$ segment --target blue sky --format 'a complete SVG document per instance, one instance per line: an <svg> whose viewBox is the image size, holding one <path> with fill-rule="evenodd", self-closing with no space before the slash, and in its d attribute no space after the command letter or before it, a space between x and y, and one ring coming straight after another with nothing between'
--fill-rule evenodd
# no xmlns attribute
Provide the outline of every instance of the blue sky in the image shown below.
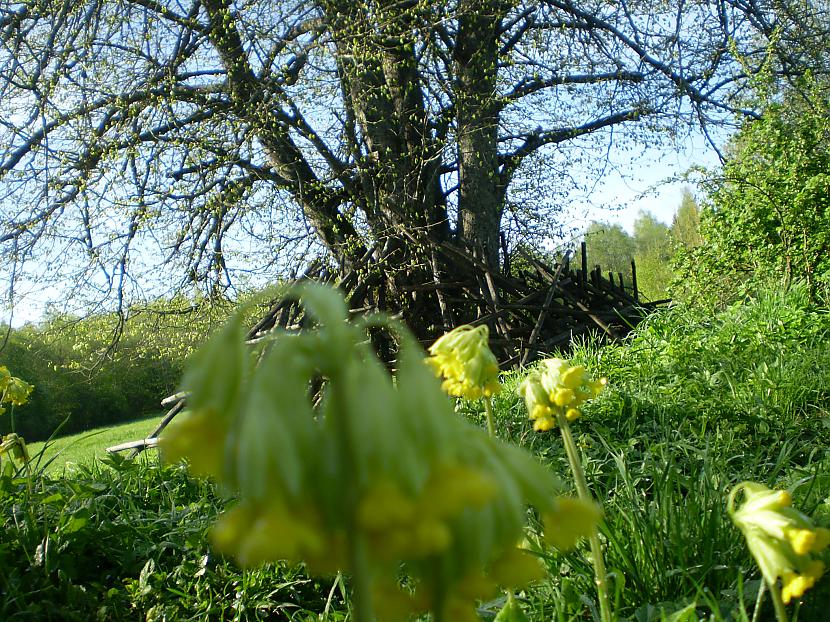
<svg viewBox="0 0 830 622"><path fill-rule="evenodd" d="M594 219L622 225L628 232L633 232L633 224L641 210L650 212L664 223L671 224L674 215L681 202L683 187L689 187L693 192L697 190L692 184L679 180L667 181L680 176L692 167L717 168L720 164L718 156L714 149L706 143L701 134L692 135L675 150L655 148L648 150L634 162L618 165L615 170L610 170L603 176L602 185L596 188L590 201L581 203L571 210L572 227L582 230Z"/></svg>

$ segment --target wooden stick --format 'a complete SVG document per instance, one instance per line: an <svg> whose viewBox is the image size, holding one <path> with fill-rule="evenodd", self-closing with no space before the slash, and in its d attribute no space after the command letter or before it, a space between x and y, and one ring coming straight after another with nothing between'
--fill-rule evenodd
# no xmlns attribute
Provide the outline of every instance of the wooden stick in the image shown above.
<svg viewBox="0 0 830 622"><path fill-rule="evenodd" d="M527 346L524 350L519 364L520 368L525 366L541 330L544 320L547 315L555 292L558 286L558 281L565 264L565 260L558 265L557 269L547 293L542 308L539 312L536 322L532 330ZM566 253L566 261L570 252Z"/></svg>

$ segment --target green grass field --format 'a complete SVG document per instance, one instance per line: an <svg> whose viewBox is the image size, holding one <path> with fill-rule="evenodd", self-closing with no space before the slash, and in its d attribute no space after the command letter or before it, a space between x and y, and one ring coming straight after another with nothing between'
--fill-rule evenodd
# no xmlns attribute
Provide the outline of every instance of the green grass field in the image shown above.
<svg viewBox="0 0 830 622"><path fill-rule="evenodd" d="M151 432L162 417L162 413L156 413L134 421L108 427L99 428L68 436L58 438L48 443L38 442L29 444L29 453L37 464L38 454L43 451L39 464L42 466L49 463L46 471L53 474L59 474L65 470L71 470L73 465L88 464L106 455L106 448L118 444L143 438Z"/></svg>

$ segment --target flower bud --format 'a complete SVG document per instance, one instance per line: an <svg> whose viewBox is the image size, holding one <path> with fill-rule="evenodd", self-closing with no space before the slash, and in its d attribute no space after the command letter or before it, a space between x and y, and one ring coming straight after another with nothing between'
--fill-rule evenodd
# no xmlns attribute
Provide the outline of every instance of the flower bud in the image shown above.
<svg viewBox="0 0 830 622"><path fill-rule="evenodd" d="M749 549L768 584L774 586L780 577L782 581L781 599L787 604L794 598L800 598L806 590L813 586L824 571L824 564L811 555L820 552L830 544L830 531L822 528L815 528L808 517L792 507L790 494L786 491L773 490L755 482L743 482L732 489L729 498L729 513L735 525L743 532ZM740 508L735 508L736 495L742 490L744 494L744 502Z"/></svg>

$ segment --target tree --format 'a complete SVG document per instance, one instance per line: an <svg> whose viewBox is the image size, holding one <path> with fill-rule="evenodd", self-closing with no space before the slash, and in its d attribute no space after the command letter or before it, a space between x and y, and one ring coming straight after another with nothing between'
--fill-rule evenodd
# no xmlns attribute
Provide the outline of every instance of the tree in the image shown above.
<svg viewBox="0 0 830 622"><path fill-rule="evenodd" d="M706 180L707 202L701 215L701 231L706 244L691 256L687 268L697 287L705 292L724 288L727 283L740 283L776 275L786 281L805 281L814 295L830 282L830 198L830 94L824 82L809 78L786 92L781 100L769 102L761 119L746 123L731 142L730 155L721 171L712 172Z"/></svg>
<svg viewBox="0 0 830 622"><path fill-rule="evenodd" d="M594 221L590 223L584 234L588 257L592 266L599 265L605 275L609 272L621 273L629 286L631 286L631 262L636 252L636 242L620 225Z"/></svg>
<svg viewBox="0 0 830 622"><path fill-rule="evenodd" d="M671 264L672 252L672 239L669 227L655 218L651 213L641 211L634 225L634 237L636 248L635 258L638 272L638 286L646 298L654 300L667 297L668 288L673 275Z"/></svg>
<svg viewBox="0 0 830 622"><path fill-rule="evenodd" d="M690 250L702 244L703 240L700 233L700 211L696 199L689 188L684 188L682 194L681 203L673 219L671 227L671 235L674 241L681 249Z"/></svg>
<svg viewBox="0 0 830 622"><path fill-rule="evenodd" d="M744 110L737 94L754 73L770 68L769 46L808 21L810 7L785 12L779 3L570 0L458 0L454 2L351 0L285 1L251 0L28 0L0 7L0 94L4 103L0 159L2 194L0 243L13 283L26 276L25 267L78 284L100 296L115 296L121 310L124 295L154 277L164 285L193 281L229 287L234 274L252 270L279 270L309 253L309 240L316 240L342 265L351 265L373 248L382 248L388 265L424 270L424 257L413 257L413 241L429 240L475 251L495 271L503 229L544 233L547 220L544 168L581 159L595 140L652 137L657 130L712 123ZM793 70L795 60L772 67L779 75Z"/></svg>

